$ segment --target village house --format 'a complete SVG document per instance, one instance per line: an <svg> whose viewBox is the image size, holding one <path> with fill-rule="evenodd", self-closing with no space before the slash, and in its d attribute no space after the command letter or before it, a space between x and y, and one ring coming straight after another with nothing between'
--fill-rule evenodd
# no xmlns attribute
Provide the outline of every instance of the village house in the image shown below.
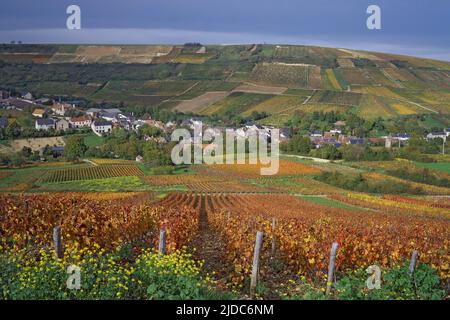
<svg viewBox="0 0 450 320"><path fill-rule="evenodd" d="M350 137L349 142L348 144L355 145L363 145L365 141L364 138L352 137Z"/></svg>
<svg viewBox="0 0 450 320"><path fill-rule="evenodd" d="M166 123L165 126L168 130L171 130L177 127L177 124L174 122L170 121Z"/></svg>
<svg viewBox="0 0 450 320"><path fill-rule="evenodd" d="M46 110L41 108L38 108L34 110L32 114L35 117L39 118L43 118L46 113Z"/></svg>
<svg viewBox="0 0 450 320"><path fill-rule="evenodd" d="M311 145L312 143L313 147L317 149L322 147L326 145L333 145L337 147L341 146L341 142L337 141L338 140L334 137L310 137Z"/></svg>
<svg viewBox="0 0 450 320"><path fill-rule="evenodd" d="M48 118L46 119L37 119L35 123L35 129L38 130L42 130L46 131L51 129L55 129L56 127L56 122L54 119Z"/></svg>
<svg viewBox="0 0 450 320"><path fill-rule="evenodd" d="M337 128L333 128L335 129L332 129L331 128L330 133L335 134L342 134L342 130Z"/></svg>
<svg viewBox="0 0 450 320"><path fill-rule="evenodd" d="M96 117L99 112L103 110L102 109L96 108L90 108L86 111L86 115L87 115L94 118L95 117Z"/></svg>
<svg viewBox="0 0 450 320"><path fill-rule="evenodd" d="M107 121L113 122L117 122L118 121L117 116L118 114L106 112L101 112L97 114L98 119L99 118L101 118Z"/></svg>
<svg viewBox="0 0 450 320"><path fill-rule="evenodd" d="M112 123L108 121L98 120L92 122L91 127L94 133L100 136L104 135L102 134L110 133L112 130Z"/></svg>
<svg viewBox="0 0 450 320"><path fill-rule="evenodd" d="M23 99L31 101L33 98L33 97L32 93L28 92L24 91L26 92L22 92L21 95L21 96Z"/></svg>
<svg viewBox="0 0 450 320"><path fill-rule="evenodd" d="M152 127L154 127L164 131L166 129L166 125L161 121L160 121L149 119L144 121L145 123L146 124Z"/></svg>
<svg viewBox="0 0 450 320"><path fill-rule="evenodd" d="M443 131L446 133L447 137L450 136L450 128L447 128Z"/></svg>
<svg viewBox="0 0 450 320"><path fill-rule="evenodd" d="M437 139L435 138L440 138L446 140L447 136L446 132L442 131L443 132L433 132L429 133L426 137L428 140Z"/></svg>
<svg viewBox="0 0 450 320"><path fill-rule="evenodd" d="M290 139L291 137L291 132L290 128L280 128L279 131L280 137L280 141L286 141Z"/></svg>
<svg viewBox="0 0 450 320"><path fill-rule="evenodd" d="M385 144L385 139L381 137L370 137L369 139L368 137L368 142L372 145L381 145Z"/></svg>
<svg viewBox="0 0 450 320"><path fill-rule="evenodd" d="M325 132L323 136L325 138L331 138L335 137L335 134L331 132Z"/></svg>
<svg viewBox="0 0 450 320"><path fill-rule="evenodd" d="M64 119L59 119L58 121L57 119L55 126L56 126L56 130L61 130L65 131L69 129L70 127L70 125L68 121Z"/></svg>
<svg viewBox="0 0 450 320"><path fill-rule="evenodd" d="M395 140L400 141L407 141L412 137L409 134L405 133L399 133L394 135L391 137Z"/></svg>
<svg viewBox="0 0 450 320"><path fill-rule="evenodd" d="M127 119L119 119L118 121L113 124L115 125L113 126L122 128L126 130L131 130L133 126L131 122Z"/></svg>
<svg viewBox="0 0 450 320"><path fill-rule="evenodd" d="M117 115L122 113L123 112L119 109L115 108L102 109L96 108L89 108L86 112L86 114L94 118L98 117L101 118L109 118L114 119L118 116Z"/></svg>
<svg viewBox="0 0 450 320"><path fill-rule="evenodd" d="M63 146L52 146L51 148L50 146L50 151L53 157L53 158L57 158L63 156L64 154L65 147Z"/></svg>
<svg viewBox="0 0 450 320"><path fill-rule="evenodd" d="M46 104L50 102L50 99L45 97L41 97L43 98L36 99L34 102L37 104Z"/></svg>
<svg viewBox="0 0 450 320"><path fill-rule="evenodd" d="M88 127L91 126L92 122L91 118L88 116L79 116L81 117L77 117L71 118L69 122L71 127L74 128Z"/></svg>
<svg viewBox="0 0 450 320"><path fill-rule="evenodd" d="M322 132L320 131L314 131L310 133L310 137L322 137Z"/></svg>
<svg viewBox="0 0 450 320"><path fill-rule="evenodd" d="M67 111L74 108L72 105L68 104L55 103L51 108L54 113L58 115L63 116L65 115Z"/></svg>

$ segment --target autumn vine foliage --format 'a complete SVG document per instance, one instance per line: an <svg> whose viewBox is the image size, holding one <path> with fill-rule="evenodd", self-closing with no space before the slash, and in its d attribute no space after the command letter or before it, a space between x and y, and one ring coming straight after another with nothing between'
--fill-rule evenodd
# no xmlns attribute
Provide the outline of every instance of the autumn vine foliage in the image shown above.
<svg viewBox="0 0 450 320"><path fill-rule="evenodd" d="M234 281L241 281L249 276L256 231L264 231L264 251L267 255L273 235L278 247L287 265L295 271L312 279L323 278L327 270L329 250L332 242L337 241L340 247L336 263L337 271L341 272L374 264L384 267L396 265L409 258L413 250L419 250L421 262L429 264L439 270L442 279L448 278L450 258L449 251L450 240L448 234L450 223L445 217L437 217L433 219L426 217L357 210L353 211L322 206L295 197L284 195L217 195L210 196L205 208L209 213L209 219L216 229L225 239L228 260L234 267ZM272 230L271 224L272 217L277 219L276 229Z"/></svg>
<svg viewBox="0 0 450 320"><path fill-rule="evenodd" d="M179 248L190 241L194 235L197 225L198 215L195 209L190 206L172 203L168 206L163 203L155 203L148 199L153 199L153 195L136 193L129 195L125 194L121 197L110 194L105 195L84 193L60 194L55 193L38 195L0 195L0 205L2 216L0 221L1 243L2 247L18 249L30 246L49 246L52 242L52 230L54 226L61 226L64 245L76 244L82 247L90 247L95 244L107 249L111 249L123 243L138 241L145 243L147 247L154 247L157 243L160 228L166 228L168 235L168 250Z"/></svg>

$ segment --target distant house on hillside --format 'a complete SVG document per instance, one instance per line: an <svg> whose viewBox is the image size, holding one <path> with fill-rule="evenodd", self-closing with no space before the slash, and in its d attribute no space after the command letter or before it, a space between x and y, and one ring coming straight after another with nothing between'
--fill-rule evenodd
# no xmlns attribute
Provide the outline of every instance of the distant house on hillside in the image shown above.
<svg viewBox="0 0 450 320"><path fill-rule="evenodd" d="M49 148L51 152L53 157L56 158L64 155L65 146L54 146Z"/></svg>
<svg viewBox="0 0 450 320"><path fill-rule="evenodd" d="M32 100L33 98L33 97L32 93L26 91L21 93L21 97L26 100Z"/></svg>
<svg viewBox="0 0 450 320"><path fill-rule="evenodd" d="M21 110L21 111L25 109L30 108L30 109L36 107L36 104L32 102L21 99L14 98L10 98L6 100L5 100L8 105L11 106L11 109Z"/></svg>
<svg viewBox="0 0 450 320"><path fill-rule="evenodd" d="M75 128L87 127L91 126L92 122L91 118L87 116L79 116L81 117L77 117L71 118L69 122L72 127Z"/></svg>
<svg viewBox="0 0 450 320"><path fill-rule="evenodd" d="M207 50L205 46L203 46L195 52L197 53L195 54L206 54L207 52Z"/></svg>
<svg viewBox="0 0 450 320"><path fill-rule="evenodd" d="M290 128L280 128L279 131L280 137L280 141L285 141L291 138L291 132Z"/></svg>
<svg viewBox="0 0 450 320"><path fill-rule="evenodd" d="M108 121L97 120L93 122L92 121L91 127L94 133L100 136L104 134L109 133L112 131L112 123Z"/></svg>
<svg viewBox="0 0 450 320"><path fill-rule="evenodd" d="M44 109L38 108L34 110L32 114L35 117L39 118L43 118L46 113L46 110Z"/></svg>
<svg viewBox="0 0 450 320"><path fill-rule="evenodd" d="M45 131L56 128L56 121L53 119L50 118L46 119L37 119L35 123L35 126L36 130L45 130Z"/></svg>

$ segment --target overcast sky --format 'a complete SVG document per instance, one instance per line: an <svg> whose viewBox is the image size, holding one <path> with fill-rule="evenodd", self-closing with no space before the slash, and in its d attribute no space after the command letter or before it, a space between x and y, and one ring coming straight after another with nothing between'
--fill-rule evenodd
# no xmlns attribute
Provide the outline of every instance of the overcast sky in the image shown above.
<svg viewBox="0 0 450 320"><path fill-rule="evenodd" d="M124 1L104 0L2 0L0 15L0 42L21 41L28 43L114 43L133 44L201 42L207 44L264 43L306 44L359 49L415 55L450 61L450 0L313 0L309 1L301 0L128 0ZM71 4L78 4L81 9L82 30L66 30L66 7ZM366 26L367 8L371 3L381 6L382 30L368 30Z"/></svg>

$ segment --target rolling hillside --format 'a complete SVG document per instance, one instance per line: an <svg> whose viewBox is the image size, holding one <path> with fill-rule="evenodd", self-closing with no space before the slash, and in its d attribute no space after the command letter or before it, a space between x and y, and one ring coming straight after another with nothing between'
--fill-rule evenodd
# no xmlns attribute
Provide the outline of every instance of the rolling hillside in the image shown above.
<svg viewBox="0 0 450 320"><path fill-rule="evenodd" d="M0 45L0 87L7 89L28 90L38 95L69 96L96 102L108 102L179 111L205 115L224 115L232 113L247 116L254 111L264 112L270 116L263 122L282 123L297 111L309 112L336 110L352 110L366 119L379 117L388 118L421 114L428 114L448 117L450 113L450 62L390 54L308 46L262 45L203 46L199 45L172 46L158 45L133 46L79 45L23 45Z"/></svg>

